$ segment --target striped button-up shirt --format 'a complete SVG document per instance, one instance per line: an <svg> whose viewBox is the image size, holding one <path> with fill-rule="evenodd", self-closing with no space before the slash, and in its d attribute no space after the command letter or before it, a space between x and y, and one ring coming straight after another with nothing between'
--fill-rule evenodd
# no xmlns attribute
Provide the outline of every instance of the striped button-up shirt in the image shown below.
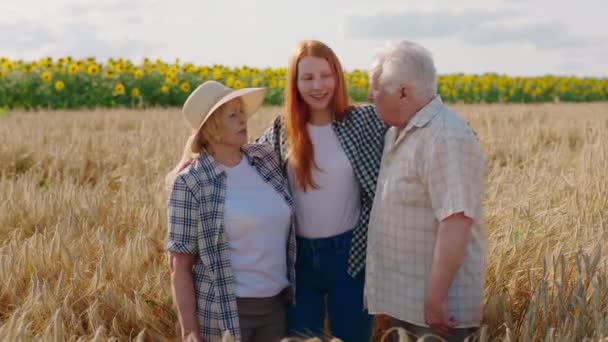
<svg viewBox="0 0 608 342"><path fill-rule="evenodd" d="M361 105L352 107L343 120L333 120L332 126L345 153L350 162L360 187L361 199L361 210L353 234L352 244L349 257L348 273L352 276L356 275L365 267L368 222L374 197L384 142L384 136L388 127L379 120L374 105ZM271 127L266 130L258 140L258 142L271 144L281 158L282 171L286 174L287 157L290 148L286 138L285 126L283 116L278 116Z"/></svg>
<svg viewBox="0 0 608 342"><path fill-rule="evenodd" d="M192 272L195 284L196 310L200 330L205 341L219 341L226 330L239 342L241 337L233 278L231 267L228 243L223 222L226 193L226 174L222 166L207 154L203 154L177 176L173 185L168 204L168 225L167 250L180 253L197 255ZM253 144L242 147L243 154L264 180L274 188L284 199L289 206L293 208L293 201L289 192L287 180L281 170L277 156L270 146L259 144ZM286 246L277 246L277 248L287 248L287 259L288 279L291 284L295 284L295 230L293 217Z"/></svg>

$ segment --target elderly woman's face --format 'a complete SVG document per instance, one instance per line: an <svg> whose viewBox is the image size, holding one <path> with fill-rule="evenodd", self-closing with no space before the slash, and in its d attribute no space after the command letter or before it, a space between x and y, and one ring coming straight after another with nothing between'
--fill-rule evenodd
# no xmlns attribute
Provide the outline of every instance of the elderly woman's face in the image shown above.
<svg viewBox="0 0 608 342"><path fill-rule="evenodd" d="M220 143L237 147L239 147L247 142L248 137L247 124L247 117L243 110L242 103L238 101L232 101L227 103L217 115L220 115L221 134Z"/></svg>

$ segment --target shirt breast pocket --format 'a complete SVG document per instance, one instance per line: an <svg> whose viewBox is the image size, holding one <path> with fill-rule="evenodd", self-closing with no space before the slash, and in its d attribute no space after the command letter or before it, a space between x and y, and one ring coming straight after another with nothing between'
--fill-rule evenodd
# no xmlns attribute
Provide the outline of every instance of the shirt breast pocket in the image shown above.
<svg viewBox="0 0 608 342"><path fill-rule="evenodd" d="M419 170L420 169L416 164L414 158L400 163L400 167L394 171L393 179L394 191L398 192L397 196L399 203L407 207L418 207L425 206L428 201L426 193L426 189L422 180Z"/></svg>

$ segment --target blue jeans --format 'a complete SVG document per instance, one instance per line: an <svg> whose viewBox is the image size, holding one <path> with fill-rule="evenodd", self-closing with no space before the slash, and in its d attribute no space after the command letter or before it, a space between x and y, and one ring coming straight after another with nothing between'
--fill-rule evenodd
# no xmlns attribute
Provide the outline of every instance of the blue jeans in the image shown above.
<svg viewBox="0 0 608 342"><path fill-rule="evenodd" d="M347 273L348 259L352 236L352 230L333 237L316 239L297 238L296 287L296 305L288 307L287 312L289 335L293 336L316 337L323 338L325 314L328 312L331 335L339 338L346 342L370 341L372 324L372 318L363 307L364 271L362 271L354 278Z"/></svg>

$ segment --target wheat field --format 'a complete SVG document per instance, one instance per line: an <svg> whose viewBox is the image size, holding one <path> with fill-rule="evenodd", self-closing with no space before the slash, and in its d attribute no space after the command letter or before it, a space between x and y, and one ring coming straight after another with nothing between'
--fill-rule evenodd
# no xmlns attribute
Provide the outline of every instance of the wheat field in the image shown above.
<svg viewBox="0 0 608 342"><path fill-rule="evenodd" d="M1 340L96 341L166 341L179 339L179 332L170 294L170 284L167 260L163 250L166 225L163 177L178 160L189 129L178 109L12 112L0 119L0 332ZM550 340L560 341L595 340L608 336L608 286L606 248L608 223L608 103L586 104L492 105L454 105L476 130L489 161L485 204L489 241L483 340L500 338L507 341ZM250 122L250 131L254 137L269 124L280 108L266 106ZM385 326L379 321L376 341Z"/></svg>

